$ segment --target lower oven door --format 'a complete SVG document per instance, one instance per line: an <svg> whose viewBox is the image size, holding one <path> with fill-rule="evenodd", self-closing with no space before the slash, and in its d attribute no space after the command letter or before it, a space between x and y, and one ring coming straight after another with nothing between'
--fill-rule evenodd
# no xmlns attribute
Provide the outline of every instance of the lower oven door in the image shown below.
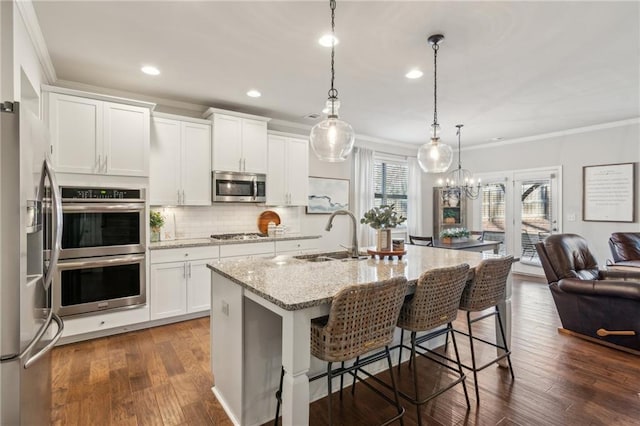
<svg viewBox="0 0 640 426"><path fill-rule="evenodd" d="M52 301L54 312L61 316L66 316L117 308L129 307L146 303L146 262L144 253L133 255L111 256L63 260L58 263L58 269L53 285Z"/></svg>

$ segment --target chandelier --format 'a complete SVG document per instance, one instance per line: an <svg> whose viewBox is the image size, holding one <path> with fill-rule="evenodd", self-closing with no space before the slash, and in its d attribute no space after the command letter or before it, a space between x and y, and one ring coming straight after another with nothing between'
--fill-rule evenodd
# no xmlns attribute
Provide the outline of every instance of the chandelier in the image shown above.
<svg viewBox="0 0 640 426"><path fill-rule="evenodd" d="M338 109L340 106L340 102L338 98L338 91L334 88L335 72L334 66L335 48L335 18L336 0L330 0L332 40L331 41L331 87L328 93L328 98L326 105L328 112L327 118L314 126L311 130L310 137L310 144L312 149L316 155L321 161L334 162L340 162L346 160L353 148L355 139L353 128L347 123L338 119Z"/></svg>
<svg viewBox="0 0 640 426"><path fill-rule="evenodd" d="M439 135L439 131L440 127L437 120L437 53L439 49L439 45L445 37L440 34L429 36L428 41L432 47L434 54L434 113L433 122L431 126L432 133L430 142L424 144L419 148L417 156L418 162L423 171L427 173L443 173L448 169L452 162L452 150L450 146L440 142Z"/></svg>
<svg viewBox="0 0 640 426"><path fill-rule="evenodd" d="M469 170L462 168L461 161L461 129L464 124L456 124L458 140L458 167L450 172L444 182L440 178L439 183L444 185L445 190L444 194L456 193L460 197L464 196L471 199L477 199L481 193L481 181L479 178L476 183L473 176Z"/></svg>

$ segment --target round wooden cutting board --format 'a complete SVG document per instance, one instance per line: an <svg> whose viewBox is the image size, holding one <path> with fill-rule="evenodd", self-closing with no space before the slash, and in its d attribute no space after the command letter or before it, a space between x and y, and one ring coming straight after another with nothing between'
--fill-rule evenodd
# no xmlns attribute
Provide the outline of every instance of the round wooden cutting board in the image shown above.
<svg viewBox="0 0 640 426"><path fill-rule="evenodd" d="M277 225L281 224L281 220L279 216L276 212L269 210L263 212L259 215L258 222L258 226L259 232L266 235L268 232L268 223L273 222Z"/></svg>

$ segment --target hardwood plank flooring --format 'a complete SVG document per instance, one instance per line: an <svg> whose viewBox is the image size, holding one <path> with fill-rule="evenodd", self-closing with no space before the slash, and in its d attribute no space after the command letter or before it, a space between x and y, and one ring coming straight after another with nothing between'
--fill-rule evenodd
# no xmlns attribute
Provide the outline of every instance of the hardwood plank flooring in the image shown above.
<svg viewBox="0 0 640 426"><path fill-rule="evenodd" d="M545 282L529 278L516 278L514 282L512 302L513 306L512 357L516 379L512 381L507 370L491 366L479 373L480 405L475 405L472 374L468 375L468 387L472 408L467 412L462 386L457 386L421 408L420 413L424 425L456 425L545 426L640 425L640 357L558 333L560 322ZM53 350L53 376L52 417L54 425L228 425L232 424L210 390L213 378L209 370L209 319L203 318L59 347ZM342 400L334 393L334 425L373 425L392 415L394 410L364 386L358 385L353 399L349 388L345 389ZM451 379L451 372L419 358L417 365L420 377L420 391L426 393ZM311 404L310 417L314 425L328 424L326 398ZM490 339L494 334L493 319L474 324L474 334ZM411 372L404 364L398 381L403 391L412 391ZM407 411L403 422L409 426L417 424L416 407L404 403ZM470 362L468 340L458 334L458 343L463 361ZM476 350L480 359L486 359L495 352L482 346ZM460 314L454 326L462 329L466 327L464 312ZM388 372L379 376L388 381Z"/></svg>

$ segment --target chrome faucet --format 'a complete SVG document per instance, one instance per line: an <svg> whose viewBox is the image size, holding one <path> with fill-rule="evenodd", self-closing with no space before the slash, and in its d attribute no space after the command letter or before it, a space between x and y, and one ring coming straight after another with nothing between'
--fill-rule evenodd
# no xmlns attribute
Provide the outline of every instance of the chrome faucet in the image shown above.
<svg viewBox="0 0 640 426"><path fill-rule="evenodd" d="M330 231L333 225L332 224L333 220L336 215L346 215L350 216L353 226L352 233L352 237L351 258L359 258L359 250L357 236L357 221L353 213L347 210L337 210L331 214L326 225L325 230Z"/></svg>

